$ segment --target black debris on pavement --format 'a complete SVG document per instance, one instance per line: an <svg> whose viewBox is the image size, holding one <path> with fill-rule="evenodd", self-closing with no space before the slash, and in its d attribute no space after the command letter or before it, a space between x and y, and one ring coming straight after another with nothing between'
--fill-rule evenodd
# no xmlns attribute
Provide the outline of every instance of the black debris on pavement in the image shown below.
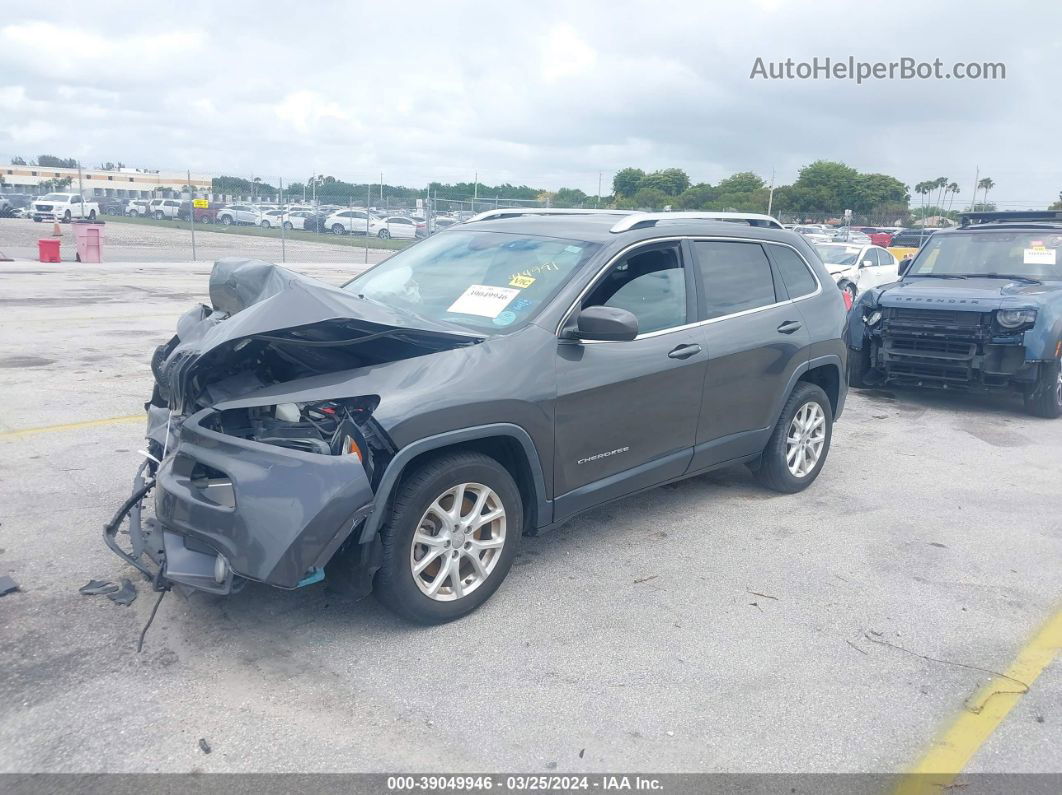
<svg viewBox="0 0 1062 795"><path fill-rule="evenodd" d="M79 593L86 595L96 595L112 593L118 590L119 586L115 583L107 581L102 581L93 579L79 589Z"/></svg>
<svg viewBox="0 0 1062 795"><path fill-rule="evenodd" d="M113 593L107 593L109 599L119 605L128 606L136 599L137 595L136 589L128 578L123 578L121 589Z"/></svg>
<svg viewBox="0 0 1062 795"><path fill-rule="evenodd" d="M198 746L203 753L208 754L212 753L212 748L205 738L200 738L198 741Z"/></svg>
<svg viewBox="0 0 1062 795"><path fill-rule="evenodd" d="M9 576L3 575L5 576L0 576L0 596L20 590L20 586Z"/></svg>

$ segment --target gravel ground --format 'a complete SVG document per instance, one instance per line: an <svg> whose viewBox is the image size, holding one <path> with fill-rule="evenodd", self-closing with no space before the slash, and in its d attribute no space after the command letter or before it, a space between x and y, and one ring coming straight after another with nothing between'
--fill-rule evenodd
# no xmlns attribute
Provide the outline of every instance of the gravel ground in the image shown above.
<svg viewBox="0 0 1062 795"><path fill-rule="evenodd" d="M150 390L149 354L170 333L180 312L206 295L206 265L47 266L0 264L0 573L14 576L23 590L0 598L0 772L75 771L632 771L901 771L913 763L988 675L971 667L1002 671L1057 605L1062 588L1062 525L1057 492L1062 423L1028 418L1014 400L886 391L852 392L822 477L802 495L777 495L758 488L743 467L699 477L590 511L542 538L526 539L507 582L483 608L460 622L427 629L403 624L371 599L352 603L322 584L288 593L253 584L229 598L167 596L139 656L135 644L155 599L144 582L130 608L76 592L88 579L134 577L100 540L100 528L128 494L143 435L140 422L119 422L22 435L10 431L137 414ZM1000 772L1062 771L1062 661L1056 659L973 761L971 769ZM317 265L307 271L336 283L349 277L350 266Z"/></svg>
<svg viewBox="0 0 1062 795"><path fill-rule="evenodd" d="M183 262L192 260L191 235L187 230L129 223L113 222L104 225L104 262ZM234 256L252 257L280 263L284 254L279 239L238 234L231 232L208 231L196 229L196 261L208 263L221 257ZM376 263L393 253L389 250L369 248L366 260L366 249L357 245L359 238L344 239L345 245L288 240L285 245L287 263ZM5 253L9 259L34 261L38 259L37 240L51 237L52 224L36 223L29 219L0 219L0 256ZM64 262L73 262L75 258L74 233L70 225L61 224L61 255Z"/></svg>

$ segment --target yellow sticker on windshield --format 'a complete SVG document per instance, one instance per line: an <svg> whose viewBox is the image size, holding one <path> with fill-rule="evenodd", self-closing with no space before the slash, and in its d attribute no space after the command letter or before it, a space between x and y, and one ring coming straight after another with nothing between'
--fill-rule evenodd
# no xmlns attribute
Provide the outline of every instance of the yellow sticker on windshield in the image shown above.
<svg viewBox="0 0 1062 795"><path fill-rule="evenodd" d="M522 289L530 286L535 282L535 278L520 274L512 276L508 286Z"/></svg>

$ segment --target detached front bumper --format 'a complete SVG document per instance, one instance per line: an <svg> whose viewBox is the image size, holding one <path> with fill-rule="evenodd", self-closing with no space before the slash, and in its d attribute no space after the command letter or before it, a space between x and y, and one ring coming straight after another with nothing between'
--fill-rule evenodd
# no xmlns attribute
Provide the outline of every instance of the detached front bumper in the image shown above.
<svg viewBox="0 0 1062 795"><path fill-rule="evenodd" d="M216 593L231 592L235 575L282 588L295 588L328 562L358 524L372 512L374 494L362 464L353 457L314 454L233 437L201 426L212 410L205 410L184 420L173 451L158 467L155 477L155 522L146 521L139 538L139 515L131 530L134 554L141 548L160 566L163 580Z"/></svg>

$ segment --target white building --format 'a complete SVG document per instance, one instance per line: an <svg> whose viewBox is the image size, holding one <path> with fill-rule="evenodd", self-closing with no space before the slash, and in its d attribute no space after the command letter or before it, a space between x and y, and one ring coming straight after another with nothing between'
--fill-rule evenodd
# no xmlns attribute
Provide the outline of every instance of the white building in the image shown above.
<svg viewBox="0 0 1062 795"><path fill-rule="evenodd" d="M94 197L149 198L162 192L180 193L190 183L200 195L209 193L212 186L211 176L193 173L190 180L187 173L152 171L125 168L112 170L82 168L80 182L77 168L8 165L0 167L3 186L2 191L21 192L36 194L41 192L40 184L55 179L71 178L69 191L83 190L84 195Z"/></svg>

